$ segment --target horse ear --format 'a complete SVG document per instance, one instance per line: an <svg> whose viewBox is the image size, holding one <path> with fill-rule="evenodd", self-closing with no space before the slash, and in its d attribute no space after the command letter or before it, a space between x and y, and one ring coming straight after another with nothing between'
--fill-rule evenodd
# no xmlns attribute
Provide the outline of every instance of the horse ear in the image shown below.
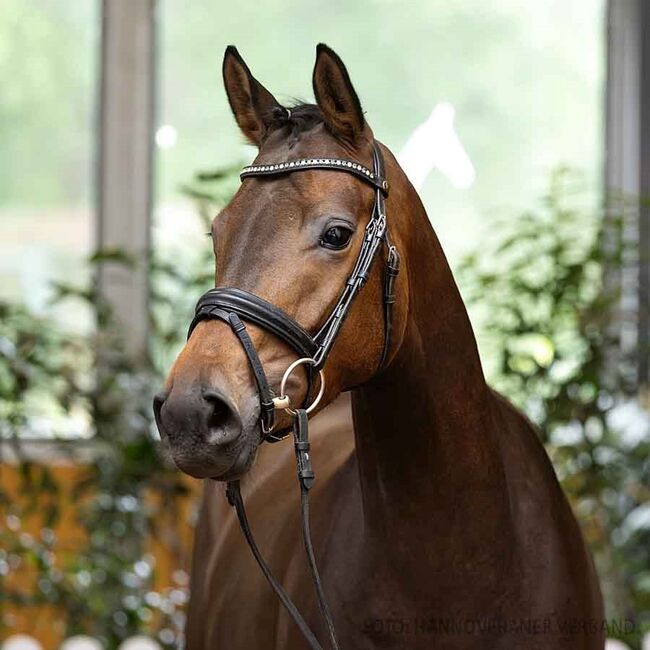
<svg viewBox="0 0 650 650"><path fill-rule="evenodd" d="M272 94L259 82L252 75L248 67L233 45L226 47L222 68L224 83L229 103L238 125L246 137L252 144L260 146L270 127L279 116L286 116L287 110L279 104Z"/></svg>
<svg viewBox="0 0 650 650"><path fill-rule="evenodd" d="M316 100L322 112L327 126L334 135L351 144L355 144L359 139L364 129L365 122L360 102L350 80L347 70L338 55L323 43L317 45L317 53L313 76L313 87Z"/></svg>

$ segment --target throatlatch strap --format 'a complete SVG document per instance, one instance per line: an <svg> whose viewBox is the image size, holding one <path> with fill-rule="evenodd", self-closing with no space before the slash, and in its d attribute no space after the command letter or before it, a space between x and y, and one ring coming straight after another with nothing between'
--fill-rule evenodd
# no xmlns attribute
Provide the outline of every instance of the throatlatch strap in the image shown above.
<svg viewBox="0 0 650 650"><path fill-rule="evenodd" d="M398 251L390 242L387 235L388 252L384 280L384 344L381 359L379 365L379 370L385 366L390 348L392 336L393 321L393 307L396 298L394 290L394 285L400 269L400 257Z"/></svg>

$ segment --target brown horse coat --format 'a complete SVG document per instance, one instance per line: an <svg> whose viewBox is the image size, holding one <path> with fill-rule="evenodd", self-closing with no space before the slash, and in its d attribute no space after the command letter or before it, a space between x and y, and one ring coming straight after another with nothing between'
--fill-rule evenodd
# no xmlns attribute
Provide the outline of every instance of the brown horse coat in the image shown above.
<svg viewBox="0 0 650 650"><path fill-rule="evenodd" d="M385 371L375 370L383 343L381 265L376 265L339 337L326 367L326 404L354 385L350 399L339 400L313 422L313 459L317 478L312 497L312 531L321 572L342 648L602 650L602 604L597 578L579 529L532 424L485 383L470 322L446 260L419 198L388 149L383 148L391 188L387 203L388 224L403 260L397 287L395 339ZM244 499L257 542L274 571L324 643L327 637L316 606L301 541L298 492L291 443L259 448L259 402L245 357L227 326L217 322L200 323L170 373L165 392L156 399L157 421L179 466L194 475L225 480L243 476ZM334 302L354 261L372 201L371 190L346 174L317 170L277 179L248 179L214 225L218 285L242 287L276 304L313 332ZM257 568L218 482L207 478L196 537L187 625L188 650L274 648L304 649L307 645ZM243 133L260 147L259 163L318 156L341 156L369 164L371 134L344 66L332 51L320 45L313 77L318 107L299 107L287 121L273 96L256 81L234 49L227 50L223 74L232 108ZM267 332L250 327L270 379L275 383L295 355ZM318 236L336 218L354 230L348 250L333 252L318 248ZM304 376L290 390L305 393Z"/></svg>

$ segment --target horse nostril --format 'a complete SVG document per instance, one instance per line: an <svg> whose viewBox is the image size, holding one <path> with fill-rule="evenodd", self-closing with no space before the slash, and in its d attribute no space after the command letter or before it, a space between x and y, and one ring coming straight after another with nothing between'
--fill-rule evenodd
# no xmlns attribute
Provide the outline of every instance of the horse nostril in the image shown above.
<svg viewBox="0 0 650 650"><path fill-rule="evenodd" d="M227 444L235 440L241 433L242 425L240 417L236 409L228 400L218 393L214 391L204 391L203 398L208 404L206 427L207 426L209 442L216 444Z"/></svg>
<svg viewBox="0 0 650 650"><path fill-rule="evenodd" d="M167 398L168 394L167 392L162 392L157 394L153 398L153 409L155 421L161 437L163 436L163 432L161 422L161 413L164 403Z"/></svg>

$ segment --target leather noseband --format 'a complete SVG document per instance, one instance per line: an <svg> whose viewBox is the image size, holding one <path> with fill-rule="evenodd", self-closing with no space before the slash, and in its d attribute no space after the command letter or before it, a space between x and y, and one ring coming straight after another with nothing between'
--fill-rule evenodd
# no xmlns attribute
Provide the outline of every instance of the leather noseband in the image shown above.
<svg viewBox="0 0 650 650"><path fill-rule="evenodd" d="M264 441L275 442L285 437L272 435L274 420L273 394L258 355L246 330L245 322L252 323L270 332L285 342L302 358L312 359L309 381L311 386L313 373L323 367L355 297L368 278L372 264L382 244L388 249L385 271L384 288L384 344L379 367L385 364L390 348L392 328L392 308L394 301L394 282L399 270L399 255L389 238L385 210L385 198L388 193L388 183L385 179L383 157L379 146L373 141L373 170L369 169L357 162L335 158L300 159L278 163L245 167L240 174L242 180L252 177L273 177L297 172L322 169L349 173L371 185L375 191L375 199L370 220L366 227L363 242L354 267L335 306L316 334L312 335L279 308L258 296L242 289L226 287L211 289L199 299L188 333L188 339L199 322L210 319L219 319L230 325L243 347L256 380L260 397L262 430Z"/></svg>

